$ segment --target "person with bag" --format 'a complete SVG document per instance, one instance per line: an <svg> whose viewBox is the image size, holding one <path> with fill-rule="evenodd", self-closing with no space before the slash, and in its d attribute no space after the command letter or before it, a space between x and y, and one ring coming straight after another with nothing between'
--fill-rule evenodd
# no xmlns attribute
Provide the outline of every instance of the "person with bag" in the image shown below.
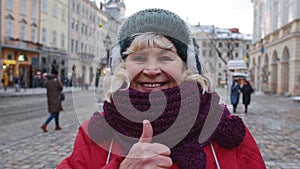
<svg viewBox="0 0 300 169"><path fill-rule="evenodd" d="M59 164L57 168L94 169L100 168L105 169L138 169L149 168L158 169L162 168L179 169L214 169L218 166L223 169L244 169L248 168L265 169L265 166L257 146L252 136L240 117L231 114L227 106L219 103L219 96L213 89L212 83L196 48L192 47L190 30L185 22L177 15L170 11L156 8L143 10L132 15L123 22L119 30L117 45L113 47L111 57L111 73L105 79L106 89L106 100L103 105L103 112L96 112L87 120L82 123L77 134L72 153Z"/></svg>
<svg viewBox="0 0 300 169"><path fill-rule="evenodd" d="M41 126L40 128L45 132L48 132L47 127L47 126L54 117L55 123L55 130L60 130L62 129L59 124L59 114L61 110L63 110L60 98L59 97L59 96L63 89L63 85L62 84L58 78L58 72L54 66L53 66L51 70L51 74L47 75L46 76L46 82L47 96L48 110L50 114L46 120Z"/></svg>
<svg viewBox="0 0 300 169"><path fill-rule="evenodd" d="M247 113L249 103L250 105L251 99L251 95L253 92L254 91L252 87L249 82L250 81L248 81L245 79L244 79L242 88L241 89L243 102L246 115Z"/></svg>

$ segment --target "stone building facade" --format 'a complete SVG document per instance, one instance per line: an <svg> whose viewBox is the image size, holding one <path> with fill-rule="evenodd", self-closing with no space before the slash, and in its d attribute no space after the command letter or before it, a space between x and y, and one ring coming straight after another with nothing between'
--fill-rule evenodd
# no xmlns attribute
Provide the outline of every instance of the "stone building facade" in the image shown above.
<svg viewBox="0 0 300 169"><path fill-rule="evenodd" d="M291 0L287 1L283 0L278 0L274 1L268 0L253 0L254 12L254 22L253 39L250 63L250 67L251 81L256 89L261 92L295 96L300 94L300 9L300 1L296 0Z"/></svg>

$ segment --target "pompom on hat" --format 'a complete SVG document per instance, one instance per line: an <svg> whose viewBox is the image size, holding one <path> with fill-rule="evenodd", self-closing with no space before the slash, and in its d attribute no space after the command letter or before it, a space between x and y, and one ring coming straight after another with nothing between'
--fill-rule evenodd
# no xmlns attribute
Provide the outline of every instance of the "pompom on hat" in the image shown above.
<svg viewBox="0 0 300 169"><path fill-rule="evenodd" d="M152 9L147 9L137 12L126 19L122 24L119 30L118 35L118 39L119 45L112 50L111 67L113 72L115 67L119 64L121 59L125 59L127 57L121 54L123 54L131 44L135 37L133 35L140 33L153 32L164 36L170 40L174 45L179 55L184 62L191 68L196 72L200 74L202 69L198 55L198 53L191 43L192 43L190 30L185 21L181 19L178 15L168 10L155 8L150 8ZM115 56L116 54L122 55L116 58Z"/></svg>

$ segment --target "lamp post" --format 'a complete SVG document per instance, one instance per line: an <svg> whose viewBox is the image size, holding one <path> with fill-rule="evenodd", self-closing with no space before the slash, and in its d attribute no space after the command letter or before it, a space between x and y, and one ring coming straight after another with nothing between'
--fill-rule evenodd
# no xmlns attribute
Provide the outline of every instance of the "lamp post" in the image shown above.
<svg viewBox="0 0 300 169"><path fill-rule="evenodd" d="M106 50L106 63L107 65L105 66L108 66L109 62L110 48L112 43L109 35L108 36L108 33L103 41L104 46Z"/></svg>
<svg viewBox="0 0 300 169"><path fill-rule="evenodd" d="M109 35L107 34L104 40L103 41L104 46L106 51L106 57L101 58L100 61L100 67L97 71L95 82L95 87L98 88L99 82L100 80L100 84L101 84L102 78L101 76L106 73L104 71L104 70L107 66L108 67L109 62L110 48L112 43ZM101 85L99 86L102 87Z"/></svg>
<svg viewBox="0 0 300 169"><path fill-rule="evenodd" d="M95 87L98 88L99 84L99 79L100 81L103 80L99 78L102 76L103 69L106 67L107 63L107 59L106 58L102 58L100 61L100 67L97 71L95 82Z"/></svg>

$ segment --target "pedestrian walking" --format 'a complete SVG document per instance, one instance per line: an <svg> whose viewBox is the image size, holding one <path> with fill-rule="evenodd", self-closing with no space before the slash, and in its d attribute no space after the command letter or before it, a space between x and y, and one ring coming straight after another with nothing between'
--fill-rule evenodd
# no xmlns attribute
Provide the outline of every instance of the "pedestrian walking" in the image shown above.
<svg viewBox="0 0 300 169"><path fill-rule="evenodd" d="M76 138L72 154L61 162L57 169L66 168L116 168L120 169L143 168L201 169L210 168L217 168L216 162L222 169L233 168L250 168L263 169L265 166L257 146L252 136L240 117L230 114L229 109L224 105L218 104L218 95L213 89L211 81L203 63L192 45L190 31L186 23L177 15L170 11L156 8L143 10L134 14L124 21L119 30L118 43L112 50L111 61L112 59L111 69L112 73L107 76L105 83L108 87L106 91L107 100L103 104L103 113L95 112L90 119L82 123ZM218 157L214 158L215 151ZM212 118L217 120L207 120Z"/></svg>
<svg viewBox="0 0 300 169"><path fill-rule="evenodd" d="M245 111L244 109L244 112L247 113L248 107L249 103L250 105L251 99L251 95L253 92L254 91L252 87L249 82L250 81L248 81L245 79L244 78L242 89L241 87L242 97Z"/></svg>
<svg viewBox="0 0 300 169"><path fill-rule="evenodd" d="M20 89L19 82L20 84L19 80L20 82L19 77L15 76L13 79L14 83L15 92L19 92L20 90Z"/></svg>
<svg viewBox="0 0 300 169"><path fill-rule="evenodd" d="M47 127L47 126L54 117L55 123L55 130L61 130L61 128L59 124L59 114L61 110L63 110L61 102L59 99L59 93L63 90L63 86L59 79L58 78L58 72L55 67L52 67L51 74L46 75L46 84L47 94L48 110L50 114L48 118L46 120L41 126L41 128L44 132L48 132Z"/></svg>
<svg viewBox="0 0 300 169"><path fill-rule="evenodd" d="M7 87L9 83L9 78L6 72L4 72L3 75L3 79L2 80L4 91L7 91Z"/></svg>
<svg viewBox="0 0 300 169"><path fill-rule="evenodd" d="M24 73L23 72L20 76L20 84L21 90L23 87L25 92L26 91L27 85L27 80Z"/></svg>
<svg viewBox="0 0 300 169"><path fill-rule="evenodd" d="M236 113L237 106L239 102L240 90L240 86L237 80L234 80L231 87L231 103L233 107L233 112Z"/></svg>

